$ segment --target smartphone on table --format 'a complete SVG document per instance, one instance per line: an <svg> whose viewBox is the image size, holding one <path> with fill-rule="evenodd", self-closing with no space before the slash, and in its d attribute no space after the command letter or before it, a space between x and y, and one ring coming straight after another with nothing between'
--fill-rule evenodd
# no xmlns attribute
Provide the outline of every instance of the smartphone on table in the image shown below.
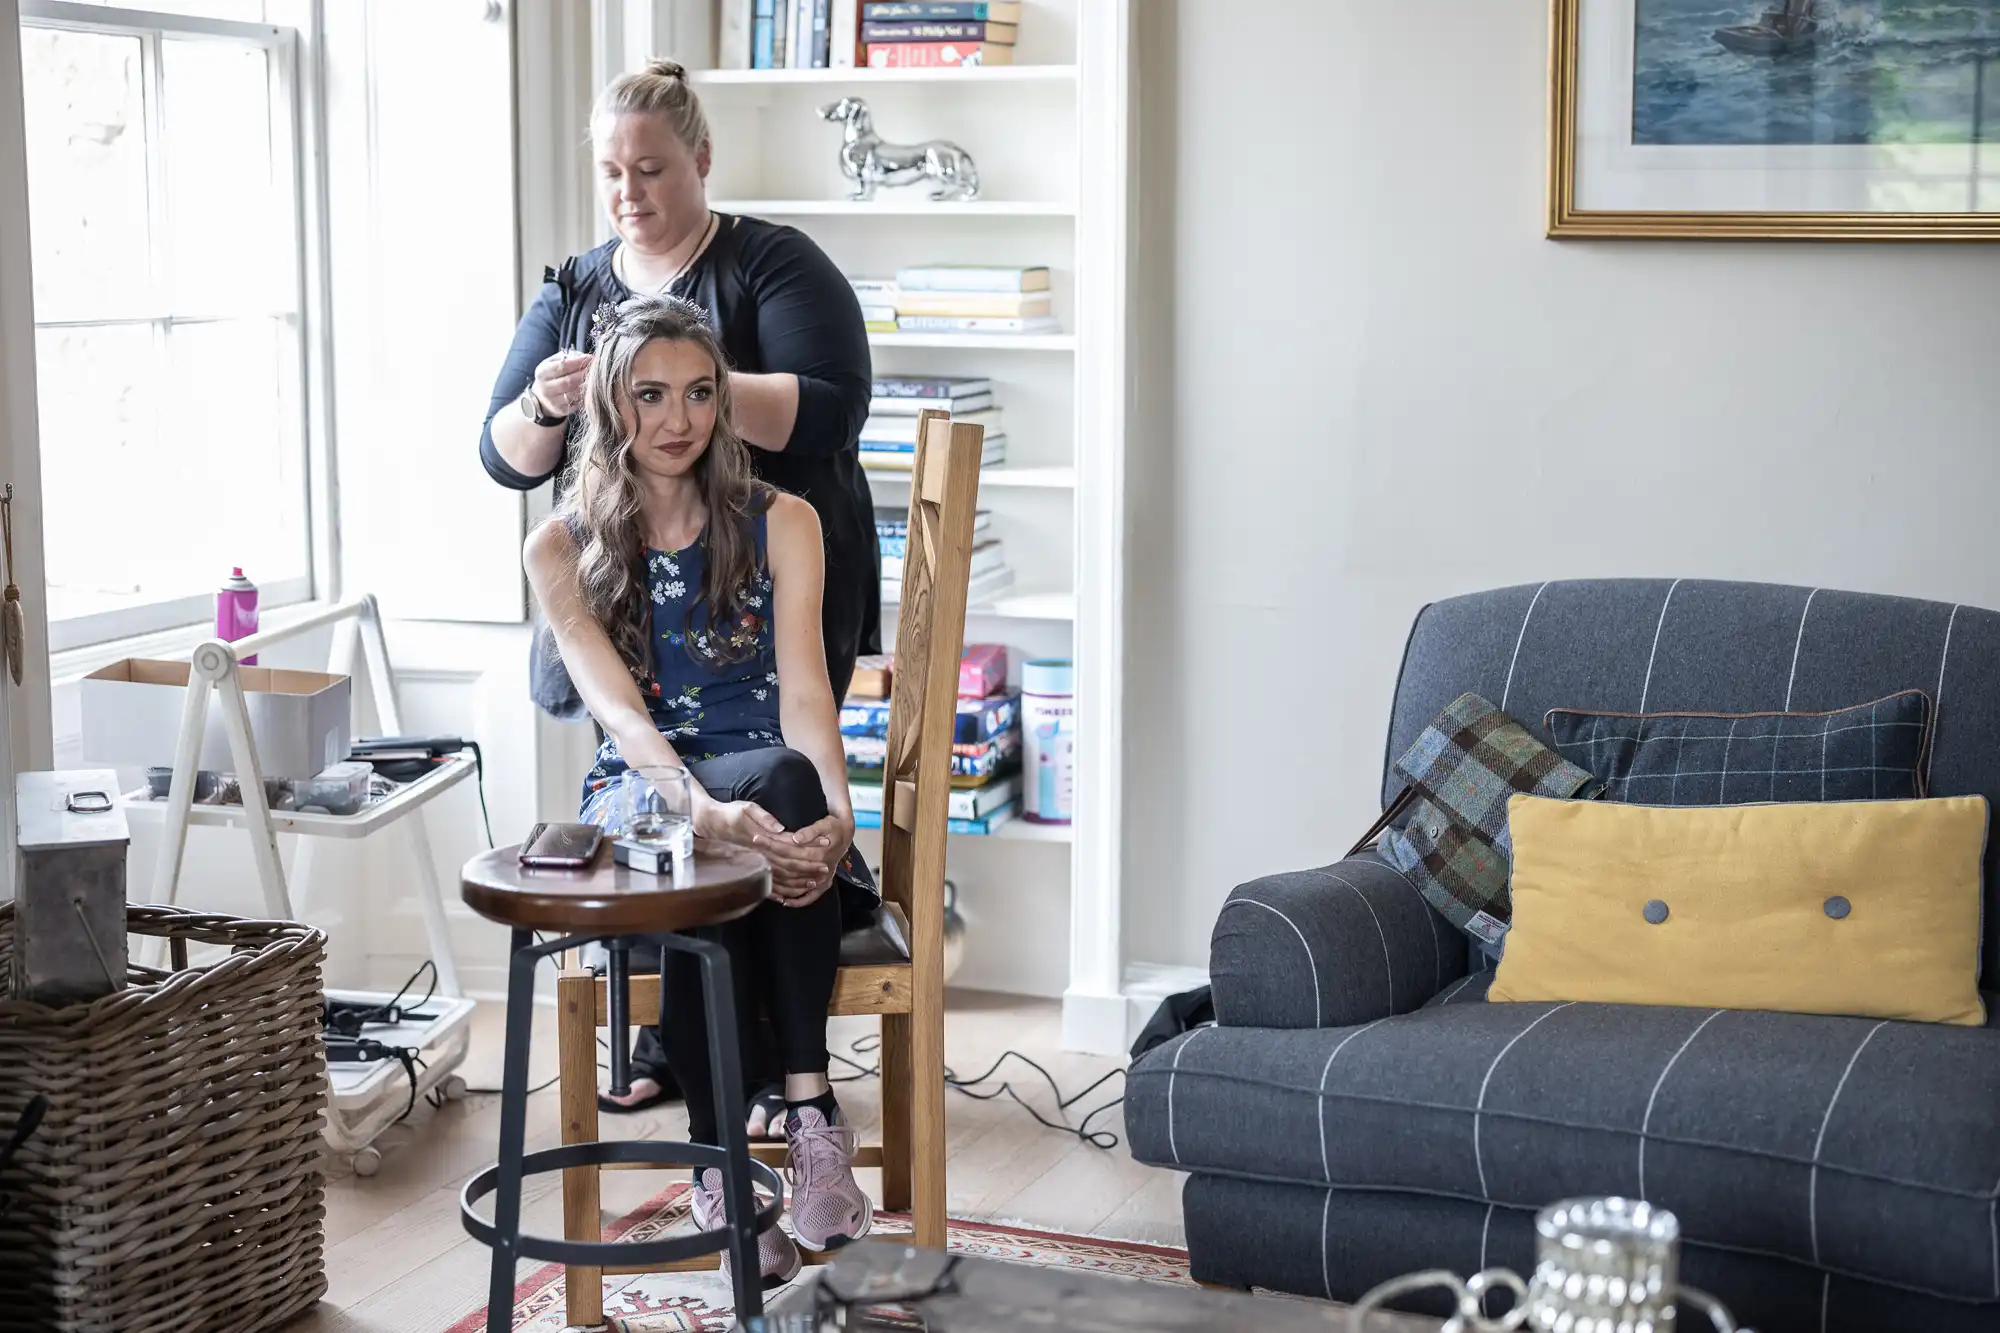
<svg viewBox="0 0 2000 1333"><path fill-rule="evenodd" d="M532 868L582 868L590 865L601 843L603 832L598 825L579 823L538 823L530 830L518 853L521 866Z"/></svg>

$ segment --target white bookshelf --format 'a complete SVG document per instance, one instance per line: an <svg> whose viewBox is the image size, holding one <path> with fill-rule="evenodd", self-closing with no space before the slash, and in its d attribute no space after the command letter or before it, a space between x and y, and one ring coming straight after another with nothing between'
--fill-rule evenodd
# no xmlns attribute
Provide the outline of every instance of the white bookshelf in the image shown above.
<svg viewBox="0 0 2000 1333"><path fill-rule="evenodd" d="M877 375L980 375L994 380L1008 440L1007 461L982 473L981 497L1017 575L1013 587L968 610L967 640L1008 643L1016 684L1022 659L1065 655L1077 661L1079 783L1075 823L1064 828L1018 821L953 844L981 844L951 865L969 919L999 947L1031 947L1046 959L1058 922L1002 920L1021 901L1068 906L1065 1044L1112 1055L1125 1049L1120 869L1124 418L1132 0L1026 0L1013 65L958 69L715 70L716 0L666 0L675 33L703 34L710 51L674 51L694 71L715 138L710 199L719 210L775 219L802 228L852 277L885 277L922 262L1047 265L1060 333L1017 336L894 332L869 335ZM878 190L876 200L856 203L837 166L841 129L819 118L818 108L841 94L866 98L881 136L891 141L948 139L966 148L979 166L982 195L974 202L933 204L927 186ZM869 472L879 504L907 504L908 474ZM885 644L893 641L893 611L884 623Z"/></svg>

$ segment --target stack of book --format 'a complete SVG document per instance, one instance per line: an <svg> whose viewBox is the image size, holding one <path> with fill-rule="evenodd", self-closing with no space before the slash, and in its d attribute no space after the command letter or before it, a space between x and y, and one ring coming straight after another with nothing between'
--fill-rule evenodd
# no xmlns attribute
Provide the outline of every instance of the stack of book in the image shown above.
<svg viewBox="0 0 2000 1333"><path fill-rule="evenodd" d="M1006 686L1006 649L997 645L971 645L961 664L949 803L950 831L963 834L988 834L1017 815L1020 795L1020 696ZM875 673L858 672L840 712L840 726L849 774L851 799L857 827L879 828L883 806L882 777L887 745L892 660Z"/></svg>
<svg viewBox="0 0 2000 1333"><path fill-rule="evenodd" d="M1059 332L1060 325L1053 315L1048 268L981 265L937 265L903 269L897 274L894 299L898 329L908 332L949 332L995 334L1034 334Z"/></svg>
<svg viewBox="0 0 2000 1333"><path fill-rule="evenodd" d="M943 68L1011 64L1022 8L1018 0L717 0L718 66L725 69L772 69L930 67Z"/></svg>
<svg viewBox="0 0 2000 1333"><path fill-rule="evenodd" d="M967 598L970 605L981 605L1014 584L1015 573L1007 563L1000 539L989 535L992 523L991 511L977 510L974 521L974 544L970 559ZM901 601L905 554L907 547L907 511L902 509L877 508L876 521L882 568L881 601L884 606L898 605Z"/></svg>
<svg viewBox="0 0 2000 1333"><path fill-rule="evenodd" d="M1006 438L990 380L961 377L893 377L876 380L869 415L860 432L859 447L862 466L878 471L907 472L913 468L919 415L927 407L951 412L955 420L984 427L982 467L1005 462Z"/></svg>
<svg viewBox="0 0 2000 1333"><path fill-rule="evenodd" d="M1017 0L863 0L860 31L868 68L927 67L949 68L1012 64L1022 5Z"/></svg>
<svg viewBox="0 0 2000 1333"><path fill-rule="evenodd" d="M895 279L849 278L861 308L867 332L896 332L898 327L896 306L897 288Z"/></svg>

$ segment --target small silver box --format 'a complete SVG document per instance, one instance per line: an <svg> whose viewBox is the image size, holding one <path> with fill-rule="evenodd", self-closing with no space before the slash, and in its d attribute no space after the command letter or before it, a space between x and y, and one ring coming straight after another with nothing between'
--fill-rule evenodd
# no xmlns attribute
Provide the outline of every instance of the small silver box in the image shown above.
<svg viewBox="0 0 2000 1333"><path fill-rule="evenodd" d="M643 842L622 838L613 839L613 855L615 863L637 873L669 878L673 878L685 863L685 858L676 858L671 843Z"/></svg>
<svg viewBox="0 0 2000 1333"><path fill-rule="evenodd" d="M17 842L17 896L15 916L16 998L49 1005L88 1002L126 987L126 871L129 831L112 769L21 773L16 778Z"/></svg>

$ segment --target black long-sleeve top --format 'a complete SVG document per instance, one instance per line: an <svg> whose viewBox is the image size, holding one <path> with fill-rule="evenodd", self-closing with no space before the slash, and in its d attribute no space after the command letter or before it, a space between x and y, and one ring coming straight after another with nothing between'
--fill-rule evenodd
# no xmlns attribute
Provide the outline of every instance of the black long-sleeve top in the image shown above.
<svg viewBox="0 0 2000 1333"><path fill-rule="evenodd" d="M792 434L781 452L751 447L754 474L812 504L821 519L827 550L823 619L836 699L843 693L856 654L880 652L880 567L871 496L856 446L872 393L872 366L860 307L846 278L810 238L792 227L718 213L717 232L706 250L671 290L705 308L734 371L756 374L790 372L799 380L799 406ZM580 419L573 417L562 457L550 473L532 477L516 470L497 452L491 423L502 411L515 411L540 362L561 349L595 350L594 316L632 294L612 269L616 240L567 261L551 273L521 322L495 385L479 448L487 472L502 485L525 491L565 475Z"/></svg>

